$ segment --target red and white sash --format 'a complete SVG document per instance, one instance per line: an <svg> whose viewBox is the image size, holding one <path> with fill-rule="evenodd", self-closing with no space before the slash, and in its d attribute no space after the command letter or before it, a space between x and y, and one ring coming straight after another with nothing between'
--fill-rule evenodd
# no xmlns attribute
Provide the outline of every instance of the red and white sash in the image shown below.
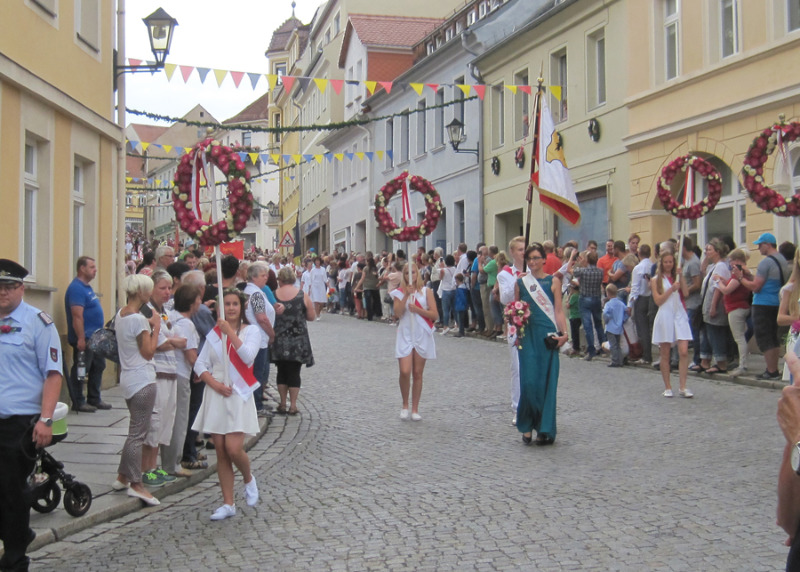
<svg viewBox="0 0 800 572"><path fill-rule="evenodd" d="M559 330L556 321L555 314L553 305L543 288L536 278L529 272L522 280L529 295L538 306L552 322L556 329Z"/></svg>
<svg viewBox="0 0 800 572"><path fill-rule="evenodd" d="M226 338L227 352L229 360L228 372L231 380L233 388L240 397L246 401L253 392L257 390L258 386L258 382L253 373L253 366L247 366L233 347L231 340ZM222 334L219 326L215 326L206 336L206 342L211 344L211 346L217 354L220 360L223 360L222 343Z"/></svg>

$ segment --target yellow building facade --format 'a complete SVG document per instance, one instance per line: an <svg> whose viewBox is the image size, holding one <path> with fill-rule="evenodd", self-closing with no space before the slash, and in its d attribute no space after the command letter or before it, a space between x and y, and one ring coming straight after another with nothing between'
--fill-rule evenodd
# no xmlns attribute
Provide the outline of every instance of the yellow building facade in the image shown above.
<svg viewBox="0 0 800 572"><path fill-rule="evenodd" d="M678 222L664 211L657 197L657 181L662 168L676 158L689 152L708 159L720 171L723 181L723 195L715 210L690 226L690 236L701 246L714 236L730 235L737 244L748 243L758 258L752 243L764 231L774 232L779 242L798 240L793 221L761 211L743 190L741 172L744 156L755 136L783 116L797 122L800 110L800 6L788 0L759 0L699 1L655 0L644 2L627 2L628 21L637 23L637 33L628 34L628 86L629 132L624 140L630 159L630 229L639 233L643 242L654 243L679 234ZM764 169L766 182L785 194L792 188L800 188L800 148L792 146L786 164L774 153Z"/></svg>
<svg viewBox="0 0 800 572"><path fill-rule="evenodd" d="M122 133L113 120L113 58L115 13L113 0L22 0L3 4L3 16L0 20L0 201L6 214L0 229L0 257L16 259L32 272L26 282L26 301L52 314L61 334L66 335L64 292L75 275L75 263L80 255L95 257L99 271L93 286L101 297L106 316L113 314L115 299L115 200L117 184L117 149Z"/></svg>

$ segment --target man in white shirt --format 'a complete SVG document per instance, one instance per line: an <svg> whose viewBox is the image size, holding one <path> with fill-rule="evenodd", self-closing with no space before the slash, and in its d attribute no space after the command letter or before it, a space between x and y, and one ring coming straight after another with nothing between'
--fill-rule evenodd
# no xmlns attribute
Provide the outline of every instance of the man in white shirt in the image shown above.
<svg viewBox="0 0 800 572"><path fill-rule="evenodd" d="M245 294L249 296L246 308L246 316L250 324L257 325L261 328L261 345L254 362L254 375L260 384L254 393L254 399L258 416L266 416L266 411L263 406L263 388L267 381L269 372L269 342L275 338L273 327L275 316L275 310L266 297L262 290L266 285L269 275L269 267L262 262L254 262L248 269L247 274L248 282L244 290Z"/></svg>
<svg viewBox="0 0 800 572"><path fill-rule="evenodd" d="M630 293L627 305L629 310L632 314L638 337L643 349L642 361L648 364L652 363L652 333L648 316L648 310L652 293L650 283L652 263L650 259L651 250L649 245L645 244L639 246L637 242L640 262L633 268L630 286Z"/></svg>
<svg viewBox="0 0 800 572"><path fill-rule="evenodd" d="M462 242L459 245L457 250L455 254L457 258L456 271L457 274L460 273L466 276L469 267L469 263L468 259L466 255L468 248L466 244Z"/></svg>
<svg viewBox="0 0 800 572"><path fill-rule="evenodd" d="M510 240L508 252L513 265L498 270L497 279L500 301L503 306L515 300L515 282L525 270L524 260L525 246L525 239L522 235ZM513 424L516 425L516 413L520 395L519 366L519 360L518 351L516 347L516 335L508 335L511 364L511 390L512 408L514 412Z"/></svg>

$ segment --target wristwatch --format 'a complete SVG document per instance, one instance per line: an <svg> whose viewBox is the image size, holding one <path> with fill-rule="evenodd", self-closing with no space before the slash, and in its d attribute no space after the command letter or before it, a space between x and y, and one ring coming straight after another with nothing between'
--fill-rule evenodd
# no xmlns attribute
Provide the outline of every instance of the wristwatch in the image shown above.
<svg viewBox="0 0 800 572"><path fill-rule="evenodd" d="M800 476L800 442L796 442L791 452L791 466L794 471Z"/></svg>
<svg viewBox="0 0 800 572"><path fill-rule="evenodd" d="M52 418L44 417L40 417L39 421L45 424L45 426L50 427L51 427L53 423L53 419Z"/></svg>

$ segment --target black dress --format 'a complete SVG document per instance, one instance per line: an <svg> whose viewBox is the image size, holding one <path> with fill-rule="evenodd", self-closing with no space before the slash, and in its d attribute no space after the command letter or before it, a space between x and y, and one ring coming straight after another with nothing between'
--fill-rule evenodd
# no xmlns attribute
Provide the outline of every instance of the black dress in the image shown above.
<svg viewBox="0 0 800 572"><path fill-rule="evenodd" d="M303 292L301 289L294 298L288 301L276 299L285 306L284 312L276 316L274 325L275 339L269 348L270 362L291 361L303 363L308 367L315 365L307 328L306 311Z"/></svg>

